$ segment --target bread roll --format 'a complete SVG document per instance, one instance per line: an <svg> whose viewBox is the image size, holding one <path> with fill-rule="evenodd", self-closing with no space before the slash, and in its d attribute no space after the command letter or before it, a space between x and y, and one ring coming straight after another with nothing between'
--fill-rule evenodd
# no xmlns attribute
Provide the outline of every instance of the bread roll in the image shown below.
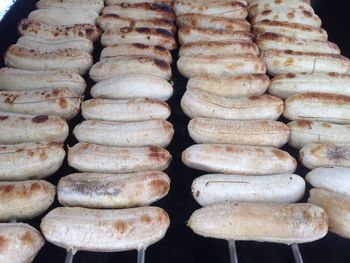
<svg viewBox="0 0 350 263"><path fill-rule="evenodd" d="M181 100L181 107L185 114L191 118L201 117L234 120L256 120L260 119L273 120L277 120L283 111L283 101L276 97L264 94L264 95L236 98L232 99L214 95L198 89L192 89L187 89L187 90Z"/></svg>
<svg viewBox="0 0 350 263"><path fill-rule="evenodd" d="M309 204L284 204L262 203L243 203L226 202L207 206L196 211L191 216L187 225L196 233L202 236L216 238L231 240L246 240L264 242L272 242L286 244L305 243L314 241L323 237L327 234L328 227L327 222L327 216L324 210L317 206Z"/></svg>
<svg viewBox="0 0 350 263"><path fill-rule="evenodd" d="M342 167L350 167L350 144L323 144L311 143L303 147L300 151L300 159L303 165L308 168L312 169L320 167L333 167L337 166Z"/></svg>
<svg viewBox="0 0 350 263"><path fill-rule="evenodd" d="M192 168L201 170L212 173L236 174L249 175L263 175L287 173L294 173L298 162L286 152L272 147L251 146L241 145L208 144L197 144L189 147L182 154L182 160L184 164Z"/></svg>

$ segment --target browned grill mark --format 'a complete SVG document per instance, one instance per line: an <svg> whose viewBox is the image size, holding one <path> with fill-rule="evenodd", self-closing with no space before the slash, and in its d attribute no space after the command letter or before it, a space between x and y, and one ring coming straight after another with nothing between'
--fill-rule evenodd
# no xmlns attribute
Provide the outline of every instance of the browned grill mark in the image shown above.
<svg viewBox="0 0 350 263"><path fill-rule="evenodd" d="M0 192L3 194L7 194L13 191L15 187L14 185L10 184L6 185L0 185Z"/></svg>
<svg viewBox="0 0 350 263"><path fill-rule="evenodd" d="M0 253L1 253L6 249L7 245L7 240L5 239L6 238L0 235Z"/></svg>
<svg viewBox="0 0 350 263"><path fill-rule="evenodd" d="M167 181L163 180L154 180L149 183L152 193L153 191L156 194L163 194L167 193L169 189L169 185Z"/></svg>
<svg viewBox="0 0 350 263"><path fill-rule="evenodd" d="M159 59L154 59L154 63L159 67L164 70L168 70L169 69L169 65L165 60Z"/></svg>
<svg viewBox="0 0 350 263"><path fill-rule="evenodd" d="M42 123L46 122L49 118L47 115L39 115L35 116L33 119L32 117L32 122L35 123Z"/></svg>
<svg viewBox="0 0 350 263"><path fill-rule="evenodd" d="M169 157L166 151L158 147L152 146L148 148L148 158L152 159L150 160L161 161L165 161L169 159Z"/></svg>
<svg viewBox="0 0 350 263"><path fill-rule="evenodd" d="M0 116L0 121L1 121L5 120L9 118L9 116Z"/></svg>
<svg viewBox="0 0 350 263"><path fill-rule="evenodd" d="M24 246L33 246L31 245L35 244L35 239L29 231L27 231L20 237L21 243Z"/></svg>
<svg viewBox="0 0 350 263"><path fill-rule="evenodd" d="M146 225L151 224L152 220L153 219L149 216L145 214L141 216L141 219L140 219L143 224L148 224Z"/></svg>

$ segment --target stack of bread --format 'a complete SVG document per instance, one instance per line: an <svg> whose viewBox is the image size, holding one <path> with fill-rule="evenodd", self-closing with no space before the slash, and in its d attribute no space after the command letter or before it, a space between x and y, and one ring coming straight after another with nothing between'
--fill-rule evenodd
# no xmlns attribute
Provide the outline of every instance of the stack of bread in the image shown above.
<svg viewBox="0 0 350 263"><path fill-rule="evenodd" d="M63 144L67 137L69 132L67 121L72 119L79 113L82 94L87 86L84 80L79 74L85 74L92 64L93 41L98 39L101 31L94 25L97 14L96 10L101 10L104 1L71 1L42 0L37 3L38 9L29 14L29 18L21 20L18 29L21 36L15 44L9 47L4 57L4 62L7 67L0 69L0 127L1 131L0 140L0 181L0 220L14 222L9 224L1 224L0 229L4 249L0 256L0 262L31 262L45 241L38 231L28 225L13 221L30 219L40 215L51 206L55 197L55 187L42 179L54 174L61 166L65 157L65 152Z"/></svg>
<svg viewBox="0 0 350 263"><path fill-rule="evenodd" d="M300 150L300 160L305 167L313 170L306 176L306 180L315 188L311 190L309 202L323 207L328 215L330 231L350 239L349 209L350 205L349 191L350 187L350 88L350 60L342 56L340 50L336 44L329 42L327 32L321 28L321 21L307 0L281 0L277 1L265 0L252 2L248 9L254 31L257 35L257 44L263 52L261 57L266 62L268 71L273 77L269 89L270 93L285 100L284 117L290 121L289 126L291 133L289 141L289 145Z"/></svg>
<svg viewBox="0 0 350 263"><path fill-rule="evenodd" d="M197 202L205 207L193 212L188 224L194 232L202 236L225 239L276 242L286 244L308 242L321 238L327 233L327 223L325 213L322 208L309 204L289 204L299 200L304 196L305 182L300 176L294 174L297 164L296 160L285 151L277 149L287 143L290 132L288 126L277 120L283 112L283 99L265 93L269 84L265 63L259 56L260 52L257 46L252 42L253 36L250 32L250 25L245 19L247 15L246 2L219 0L212 1L200 0L193 1L177 0L174 6L180 28L178 33L181 45L177 69L189 79L186 91L181 102L182 110L191 118L188 128L190 135L197 144L186 149L182 155L183 162L189 167L211 173L196 178L192 185L192 193Z"/></svg>
<svg viewBox="0 0 350 263"><path fill-rule="evenodd" d="M82 103L82 114L85 120L76 126L73 133L79 142L68 150L68 164L80 172L61 177L57 189L59 202L65 207L55 209L44 218L41 225L44 235L50 242L74 252L80 250L110 252L145 248L163 238L169 226L169 217L163 209L149 205L165 196L170 189L170 178L163 172L171 162L171 155L165 148L171 141L174 133L172 124L166 120L170 115L170 108L166 102L172 95L173 91L172 85L168 81L171 77L172 49L176 48L174 20L174 15L170 1L130 1L108 0L96 22L103 31L101 38L102 50L99 61L93 65L89 73L91 79L97 82L89 91L93 98Z"/></svg>

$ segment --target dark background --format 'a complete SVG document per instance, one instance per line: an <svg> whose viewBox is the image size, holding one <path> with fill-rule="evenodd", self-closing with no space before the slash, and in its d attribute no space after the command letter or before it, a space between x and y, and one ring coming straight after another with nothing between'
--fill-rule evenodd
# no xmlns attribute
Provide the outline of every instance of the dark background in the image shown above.
<svg viewBox="0 0 350 263"><path fill-rule="evenodd" d="M170 215L171 225L164 239L148 248L146 254L146 262L189 263L202 263L229 262L227 241L205 238L195 235L186 225L186 221L194 210L200 208L191 195L191 184L194 178L203 173L185 167L181 162L181 152L187 147L195 143L189 138L186 126L189 120L182 112L180 108L180 100L185 90L186 80L181 77L173 64L174 94L169 103L173 111L169 120L174 125L175 135L172 142L168 148L173 157L172 163L166 171L172 179L171 189L168 195L154 205L164 208ZM323 26L329 34L329 40L338 44L345 56L350 57L350 18L347 0L312 1L316 13L322 18ZM350 263L350 241L341 238L333 234L328 234L324 239L315 242L299 245L305 263ZM237 242L238 258L240 263L289 263L294 262L291 250L288 246L276 244L252 242ZM36 0L18 0L0 23L0 50L1 58L0 63L3 67L3 55L9 45L15 43L18 37L17 26L19 20L26 17L33 8ZM136 251L114 253L100 253L78 252L74 259L74 263L107 262L136 262ZM64 262L65 250L47 242L34 261L35 263L54 262ZM56 185L59 178L75 171L66 164L53 176L47 179ZM102 47L96 44L94 57L97 62ZM27 222L39 229L40 218ZM70 123L71 129L83 119L79 116ZM71 134L67 141L67 145L73 145L77 142ZM304 176L307 171L299 166L296 173ZM297 151L284 146L284 148L297 158ZM94 83L86 77L89 89ZM51 209L59 205L57 199ZM175 62L177 57L177 50L173 54ZM86 98L90 96L87 91ZM303 200L307 199L307 194Z"/></svg>

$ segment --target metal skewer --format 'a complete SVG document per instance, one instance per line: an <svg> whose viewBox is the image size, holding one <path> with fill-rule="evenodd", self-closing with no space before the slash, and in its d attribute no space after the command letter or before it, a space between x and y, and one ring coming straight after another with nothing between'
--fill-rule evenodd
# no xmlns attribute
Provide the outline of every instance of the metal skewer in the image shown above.
<svg viewBox="0 0 350 263"><path fill-rule="evenodd" d="M233 240L228 240L228 244L230 259L230 263L238 263L237 253L236 248L235 241Z"/></svg>
<svg viewBox="0 0 350 263"><path fill-rule="evenodd" d="M137 259L137 263L144 263L145 261L145 256L146 248L140 248L138 251Z"/></svg>
<svg viewBox="0 0 350 263"><path fill-rule="evenodd" d="M294 258L296 263L303 263L303 260L299 249L298 244L292 244L291 246Z"/></svg>
<svg viewBox="0 0 350 263"><path fill-rule="evenodd" d="M72 249L68 249L70 250L67 250L66 258L65 259L65 263L71 263L73 262L73 258L75 253Z"/></svg>

